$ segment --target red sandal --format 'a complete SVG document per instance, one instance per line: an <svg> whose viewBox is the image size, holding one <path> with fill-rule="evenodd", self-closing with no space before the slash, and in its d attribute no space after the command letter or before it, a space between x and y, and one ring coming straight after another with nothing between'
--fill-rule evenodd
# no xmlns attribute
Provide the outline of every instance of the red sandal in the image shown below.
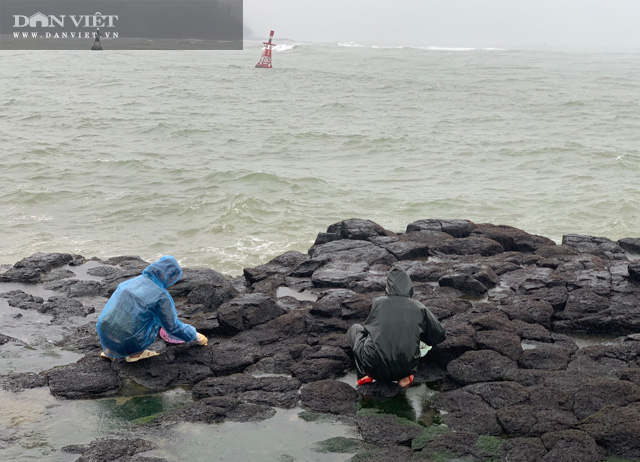
<svg viewBox="0 0 640 462"><path fill-rule="evenodd" d="M411 387L414 381L414 376L413 374L409 376L408 377L409 381L407 385L405 386L400 385L401 387L406 389L407 388ZM401 381L398 381L398 385L399 383Z"/></svg>

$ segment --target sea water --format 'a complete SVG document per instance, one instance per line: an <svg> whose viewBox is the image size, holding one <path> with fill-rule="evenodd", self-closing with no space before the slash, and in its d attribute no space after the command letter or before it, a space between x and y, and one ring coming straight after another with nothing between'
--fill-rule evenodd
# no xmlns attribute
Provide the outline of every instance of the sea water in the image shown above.
<svg viewBox="0 0 640 462"><path fill-rule="evenodd" d="M640 205L637 181L640 168L640 54L596 54L462 48L392 48L331 44L286 43L275 48L271 70L253 68L261 53L260 43L246 41L244 51L90 51L2 51L0 70L0 264L11 264L37 251L60 251L102 257L134 253L150 261L163 254L174 254L183 265L211 267L231 275L289 250L306 251L320 231L336 221L353 217L368 218L393 231L403 231L408 223L423 218L456 218L510 225L560 241L569 232L618 238L640 236Z"/></svg>

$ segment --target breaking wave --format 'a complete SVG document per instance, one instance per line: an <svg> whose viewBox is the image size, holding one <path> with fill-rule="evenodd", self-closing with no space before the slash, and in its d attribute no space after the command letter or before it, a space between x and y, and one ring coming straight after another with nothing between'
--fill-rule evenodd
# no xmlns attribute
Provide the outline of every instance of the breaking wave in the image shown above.
<svg viewBox="0 0 640 462"><path fill-rule="evenodd" d="M299 44L280 44L282 45L277 45L273 47L273 51L280 52L289 51L294 49L299 46L297 45Z"/></svg>

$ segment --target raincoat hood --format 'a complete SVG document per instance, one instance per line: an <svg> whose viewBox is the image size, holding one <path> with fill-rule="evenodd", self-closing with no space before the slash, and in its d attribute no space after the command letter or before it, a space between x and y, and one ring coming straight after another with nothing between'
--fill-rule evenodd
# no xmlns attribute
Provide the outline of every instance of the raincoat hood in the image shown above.
<svg viewBox="0 0 640 462"><path fill-rule="evenodd" d="M175 284L182 276L182 271L176 259L172 256L163 256L161 259L151 264L143 270L142 274L149 277L160 286L165 289Z"/></svg>
<svg viewBox="0 0 640 462"><path fill-rule="evenodd" d="M413 284L408 274L401 268L394 267L388 272L387 281L386 292L388 296L402 296L412 298L414 290Z"/></svg>

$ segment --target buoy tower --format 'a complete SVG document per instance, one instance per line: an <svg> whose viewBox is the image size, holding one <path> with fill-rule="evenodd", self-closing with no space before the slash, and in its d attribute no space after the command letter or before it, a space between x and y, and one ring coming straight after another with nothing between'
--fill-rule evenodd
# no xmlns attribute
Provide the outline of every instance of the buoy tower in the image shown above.
<svg viewBox="0 0 640 462"><path fill-rule="evenodd" d="M263 42L264 46L264 50L261 58L255 67L258 68L272 68L272 58L271 60L272 53L272 49L275 44L272 43L272 39L275 31L271 30L268 42Z"/></svg>

